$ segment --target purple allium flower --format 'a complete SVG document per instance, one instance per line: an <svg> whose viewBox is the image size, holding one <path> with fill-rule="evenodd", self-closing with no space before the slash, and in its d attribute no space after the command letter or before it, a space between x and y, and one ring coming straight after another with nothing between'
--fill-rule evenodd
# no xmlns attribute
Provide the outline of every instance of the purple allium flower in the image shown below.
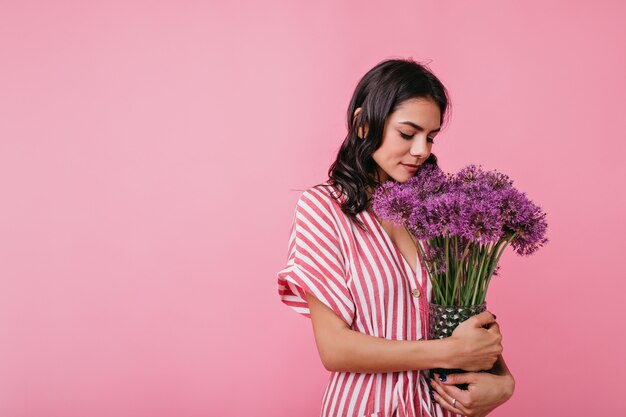
<svg viewBox="0 0 626 417"><path fill-rule="evenodd" d="M524 224L531 220L532 216L532 205L525 194L511 187L511 188L501 191L501 197L499 203L499 207L502 215L504 231L508 233L513 233L519 229Z"/></svg>
<svg viewBox="0 0 626 417"><path fill-rule="evenodd" d="M420 200L414 202L413 209L406 220L406 226L416 239L421 240L429 239L431 236L431 229L430 224L432 220L431 217L431 212L424 203L424 201L418 201Z"/></svg>
<svg viewBox="0 0 626 417"><path fill-rule="evenodd" d="M463 185L471 187L472 185L476 185L487 188L492 190L496 190L512 186L512 180L506 175L495 170L491 171L483 171L481 166L470 164L462 169L451 177L451 185L456 186Z"/></svg>
<svg viewBox="0 0 626 417"><path fill-rule="evenodd" d="M417 174L404 183L387 182L378 187L373 199L373 208L377 214L396 225L405 224L417 239L423 240L447 234L464 238L482 244L494 242L513 233L518 233L511 243L513 248L520 254L530 254L547 241L543 236L547 226L540 208L535 205L522 193L513 187L513 183L508 176L497 171L484 171L480 166L468 165L453 175L447 175L437 166L428 164L421 166Z"/></svg>
<svg viewBox="0 0 626 417"><path fill-rule="evenodd" d="M414 198L422 200L428 197L444 193L447 189L448 183L446 174L437 166L432 164L422 164L415 175L405 182L405 186L412 189L414 193Z"/></svg>
<svg viewBox="0 0 626 417"><path fill-rule="evenodd" d="M417 239L424 241L424 260L427 264L434 284L437 288L439 302L454 303L461 299L465 302L473 303L484 298L491 275L497 275L498 267L497 262L508 241L518 255L530 255L547 242L545 213L524 194L513 187L513 183L508 176L496 171L484 171L480 166L468 165L455 174L445 174L436 165L422 165L416 175L404 183L388 182L378 187L373 199L373 208L379 216L398 225L404 224ZM442 280L455 280L456 284L444 284ZM488 265L481 264L487 258Z"/></svg>
<svg viewBox="0 0 626 417"><path fill-rule="evenodd" d="M443 248L430 245L425 246L425 257L424 261L429 265L433 267L431 272L438 274L445 273L446 269L445 254Z"/></svg>
<svg viewBox="0 0 626 417"><path fill-rule="evenodd" d="M496 242L502 237L502 222L497 204L493 204L497 201L497 193L493 191L491 193L483 192L480 199L461 191L453 193L456 197L456 204L451 215L451 224L450 233L478 243L483 244L490 242Z"/></svg>
<svg viewBox="0 0 626 417"><path fill-rule="evenodd" d="M452 223L452 210L455 205L454 196L448 192L444 194L440 194L427 199L424 203L424 208L428 215L427 219L428 221L427 228L429 238L436 236L443 236L451 231Z"/></svg>
<svg viewBox="0 0 626 417"><path fill-rule="evenodd" d="M544 236L547 229L547 224L545 220L546 214L523 193L512 187L502 191L500 202L500 209L503 220L503 230L506 235L517 234L511 242L511 247L520 255L529 255L549 241Z"/></svg>
<svg viewBox="0 0 626 417"><path fill-rule="evenodd" d="M434 218L422 205L432 196L441 194L445 191L447 184L446 176L438 166L430 164L425 164L420 167L416 175L403 183L388 181L377 187L372 200L372 208L382 218L392 223L396 226L411 223L410 219L415 217L415 212L422 213L417 216L420 220L420 224L415 225L416 229L414 235L419 239L423 239L430 235L432 227L428 222L428 218Z"/></svg>
<svg viewBox="0 0 626 417"><path fill-rule="evenodd" d="M540 208L529 201L533 205L532 210L531 219L520 227L517 231L517 235L511 242L511 247L520 255L526 256L532 254L540 247L544 246L549 240L544 236L547 228L547 223L545 219L546 214L542 212Z"/></svg>
<svg viewBox="0 0 626 417"><path fill-rule="evenodd" d="M375 192L372 198L372 209L382 218L393 223L396 227L403 224L405 220L414 209L414 205L416 202L413 190L407 187L402 187L400 183L389 181L376 188Z"/></svg>

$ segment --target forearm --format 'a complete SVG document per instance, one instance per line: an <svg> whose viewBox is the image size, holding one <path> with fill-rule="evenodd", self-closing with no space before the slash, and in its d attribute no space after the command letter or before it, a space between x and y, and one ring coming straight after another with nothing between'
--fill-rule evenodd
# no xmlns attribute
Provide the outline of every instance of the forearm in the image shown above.
<svg viewBox="0 0 626 417"><path fill-rule="evenodd" d="M511 397L515 389L515 381L509 369L506 364L502 355L499 356L490 373L506 378L507 383L502 385L506 390L505 394L507 399Z"/></svg>
<svg viewBox="0 0 626 417"><path fill-rule="evenodd" d="M409 340L391 340L368 335L347 328L334 336L328 350L326 368L333 371L342 371L363 373L386 372L396 372L400 371L448 367L449 359L452 354L449 341L442 339L413 341Z"/></svg>
<svg viewBox="0 0 626 417"><path fill-rule="evenodd" d="M508 375L512 376L506 364L502 355L500 354L492 369L489 371L493 374L499 375L502 376Z"/></svg>

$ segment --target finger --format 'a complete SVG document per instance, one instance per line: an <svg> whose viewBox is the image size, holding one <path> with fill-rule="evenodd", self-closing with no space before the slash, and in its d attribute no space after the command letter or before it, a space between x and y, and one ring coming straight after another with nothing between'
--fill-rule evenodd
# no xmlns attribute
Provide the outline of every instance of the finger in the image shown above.
<svg viewBox="0 0 626 417"><path fill-rule="evenodd" d="M435 373L435 377L437 381L440 385L446 394L453 398L456 398L458 403L468 404L470 399L469 390L463 390L455 386L457 384L470 384L474 383L475 379L475 375L461 374L451 374L447 375L446 380L440 383L439 375Z"/></svg>
<svg viewBox="0 0 626 417"><path fill-rule="evenodd" d="M447 385L444 383L440 383L440 385L446 394L453 398L457 398L457 405L460 404L464 405L469 404L470 396L468 390L463 390L459 388L454 385Z"/></svg>
<svg viewBox="0 0 626 417"><path fill-rule="evenodd" d="M490 324L488 328L488 331L495 333L501 333L499 324L496 322L494 322Z"/></svg>
<svg viewBox="0 0 626 417"><path fill-rule="evenodd" d="M452 397L444 388L443 384L436 380L434 380L434 383L431 379L431 384L432 384L435 390L435 392L439 394L447 403L452 404L453 400L457 397ZM456 404L460 406L461 405L462 405L458 398L457 399Z"/></svg>
<svg viewBox="0 0 626 417"><path fill-rule="evenodd" d="M476 327L481 327L490 323L494 323L495 322L495 318L492 313L489 312L489 311L485 311L481 313L470 317L470 319L473 319Z"/></svg>
<svg viewBox="0 0 626 417"><path fill-rule="evenodd" d="M477 376L475 372L465 372L461 373L454 373L446 375L440 375L435 372L435 378L443 383L448 385L465 384L472 384L476 383L476 376Z"/></svg>
<svg viewBox="0 0 626 417"><path fill-rule="evenodd" d="M445 399L439 393L436 389L434 392L434 399L439 403L441 407L452 412L456 414L465 415L471 414L468 410L457 400L454 407ZM438 382L432 382L433 387L437 386ZM452 398L450 401L453 402Z"/></svg>

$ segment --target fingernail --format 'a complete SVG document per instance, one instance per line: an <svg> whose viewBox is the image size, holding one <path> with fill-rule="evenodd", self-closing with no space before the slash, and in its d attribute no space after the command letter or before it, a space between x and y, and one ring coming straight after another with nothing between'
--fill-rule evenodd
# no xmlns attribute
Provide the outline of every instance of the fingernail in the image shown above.
<svg viewBox="0 0 626 417"><path fill-rule="evenodd" d="M434 391L430 391L431 400L432 398L434 401Z"/></svg>
<svg viewBox="0 0 626 417"><path fill-rule="evenodd" d="M446 380L447 379L445 375L440 375L439 377L440 381L445 382Z"/></svg>

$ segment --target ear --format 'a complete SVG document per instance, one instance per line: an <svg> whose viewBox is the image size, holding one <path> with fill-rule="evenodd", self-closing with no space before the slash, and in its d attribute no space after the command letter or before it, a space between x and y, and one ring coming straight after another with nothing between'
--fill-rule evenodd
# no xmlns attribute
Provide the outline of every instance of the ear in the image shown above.
<svg viewBox="0 0 626 417"><path fill-rule="evenodd" d="M364 138L368 131L368 125L366 122L365 127L365 135L363 132L363 127L360 127L357 134L359 138ZM353 118L353 124L356 123L356 119L359 114L361 113L362 109L363 108L359 107L356 109L355 110Z"/></svg>

